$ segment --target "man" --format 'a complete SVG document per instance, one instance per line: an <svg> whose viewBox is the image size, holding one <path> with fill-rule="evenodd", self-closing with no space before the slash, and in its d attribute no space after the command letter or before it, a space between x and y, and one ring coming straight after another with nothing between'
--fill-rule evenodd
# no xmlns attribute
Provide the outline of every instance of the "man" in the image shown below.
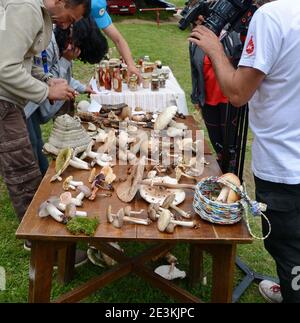
<svg viewBox="0 0 300 323"><path fill-rule="evenodd" d="M267 214L272 226L271 236L265 241L265 246L276 262L283 302L300 302L300 287L298 283L297 276L300 263L300 161L300 116L299 112L300 92L300 36L300 2L291 0L278 0L276 1L259 1L259 4L270 2L259 8L253 17L250 24L242 56L237 71L230 65L216 36L204 26L197 26L193 31L189 40L203 49L210 57L223 92L235 106L241 106L249 101L249 118L254 137L252 148L252 167L255 178L257 200L266 203L268 207ZM263 231L266 232L267 226L263 221ZM269 296L270 301L275 300Z"/></svg>
<svg viewBox="0 0 300 323"><path fill-rule="evenodd" d="M53 23L65 28L89 13L89 0L1 0L2 12L5 16L5 25L0 32L0 172L6 184L15 210L20 222L41 180L41 174L33 153L27 131L23 109L27 101L32 101L39 104L46 99L52 100L59 100L74 99L74 91L65 80L58 79L54 80L48 80L48 76L39 69L32 69L33 56L48 47L51 37Z"/></svg>
<svg viewBox="0 0 300 323"><path fill-rule="evenodd" d="M128 68L128 72L129 76L133 74L137 74L141 82L141 77L140 73L137 68L131 54L130 49L125 39L113 24L111 18L108 13L106 9L107 3L106 5L106 0L91 0L91 15L95 20L99 28L103 30L103 31L115 44L120 54L126 62Z"/></svg>

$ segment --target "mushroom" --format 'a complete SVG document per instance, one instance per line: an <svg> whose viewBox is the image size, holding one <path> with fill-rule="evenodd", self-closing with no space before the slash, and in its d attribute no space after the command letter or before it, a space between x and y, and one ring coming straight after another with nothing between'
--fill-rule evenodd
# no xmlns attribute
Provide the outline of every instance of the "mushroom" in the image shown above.
<svg viewBox="0 0 300 323"><path fill-rule="evenodd" d="M148 208L147 210L148 216L152 221L156 221L159 217L158 210L159 212L160 206L158 203L150 203Z"/></svg>
<svg viewBox="0 0 300 323"><path fill-rule="evenodd" d="M224 203L233 203L240 199L240 196L229 187L221 181L223 180L229 182L234 185L238 187L241 185L239 178L234 174L232 173L226 173L220 177L218 181L222 186L222 188L216 200L221 202Z"/></svg>
<svg viewBox="0 0 300 323"><path fill-rule="evenodd" d="M178 108L176 107L178 106L169 106L171 107L167 107L162 113L160 113L155 122L154 126L154 130L162 130L166 128L176 114Z"/></svg>
<svg viewBox="0 0 300 323"><path fill-rule="evenodd" d="M174 127L168 127L167 132L167 136L172 137L182 137L184 135L184 131L183 129L179 129Z"/></svg>
<svg viewBox="0 0 300 323"><path fill-rule="evenodd" d="M75 151L70 161L70 166L75 167L73 168L88 170L89 168L89 167L88 163L75 157L74 155ZM43 147L43 151L46 153L48 153L58 156L58 155L60 151L55 147L51 144L47 143L45 143Z"/></svg>
<svg viewBox="0 0 300 323"><path fill-rule="evenodd" d="M72 189L75 190L77 186L85 184L83 182L79 181L73 181L73 176L68 176L63 183L63 189L66 190Z"/></svg>
<svg viewBox="0 0 300 323"><path fill-rule="evenodd" d="M90 105L90 102L86 100L81 100L77 105L77 107L78 111L83 112L88 112L88 109Z"/></svg>
<svg viewBox="0 0 300 323"><path fill-rule="evenodd" d="M123 226L124 222L126 222L143 225L148 225L152 222L148 219L142 219L126 216L124 214L124 209L122 208L116 213L118 214L114 214L110 213L109 216L107 213L107 218L109 219L113 218L113 221L111 222L115 228L120 228Z"/></svg>
<svg viewBox="0 0 300 323"><path fill-rule="evenodd" d="M101 171L101 172L99 173L104 174L105 178L105 182L108 184L110 184L116 179L116 175L113 173L113 169L112 168L108 166L104 166Z"/></svg>
<svg viewBox="0 0 300 323"><path fill-rule="evenodd" d="M161 206L161 207L166 209L171 208L175 210L177 212L183 217L185 218L189 218L191 217L189 212L187 212L181 209L175 205L173 203L176 197L174 193L169 195L165 198L165 199Z"/></svg>
<svg viewBox="0 0 300 323"><path fill-rule="evenodd" d="M65 204L61 202L61 199L56 196L52 196L47 200L52 204L58 209L63 212L65 212L67 208L68 205L74 205L76 209L76 205L75 204L70 202L72 200L69 200L68 204ZM87 216L87 212L83 211L79 211L75 210L75 215L73 216L85 217ZM64 215L68 216L67 214Z"/></svg>
<svg viewBox="0 0 300 323"><path fill-rule="evenodd" d="M60 197L61 202L66 205L70 203L72 203L76 205L77 206L82 206L82 199L73 198L71 193L69 192L65 192L61 194Z"/></svg>
<svg viewBox="0 0 300 323"><path fill-rule="evenodd" d="M160 215L157 222L157 227L159 231L164 232L167 228L170 223L173 224L186 227L192 228L196 226L196 222L194 221L179 221L172 219L172 213L167 209L160 209L159 212Z"/></svg>
<svg viewBox="0 0 300 323"><path fill-rule="evenodd" d="M96 173L96 168L94 167L91 171L88 181L90 183L92 183L94 181Z"/></svg>
<svg viewBox="0 0 300 323"><path fill-rule="evenodd" d="M84 197L85 198L89 198L91 196L92 192L90 188L88 186L84 185L80 185L76 188L81 192L76 196L76 199L82 201Z"/></svg>
<svg viewBox="0 0 300 323"><path fill-rule="evenodd" d="M60 176L63 173L70 163L71 158L73 154L73 149L71 148L64 148L66 149L61 149L58 154L56 160L55 168L56 174L50 179L50 183L51 182L58 180L60 181L62 180Z"/></svg>
<svg viewBox="0 0 300 323"><path fill-rule="evenodd" d="M132 214L136 215L139 215L143 213L144 211L144 209L142 209L139 211L132 211L130 206L126 206L125 208L124 206L124 212L125 216L129 216L129 218Z"/></svg>
<svg viewBox="0 0 300 323"><path fill-rule="evenodd" d="M145 165L145 157L143 157L133 166L131 174L127 177L127 180L121 183L117 186L116 191L118 198L122 201L127 203L133 200L138 190L140 185L139 184L143 177Z"/></svg>
<svg viewBox="0 0 300 323"><path fill-rule="evenodd" d="M105 142L106 138L107 140L108 134L105 132L106 131L100 128L98 128L97 131L98 133L92 138L94 139L96 143L103 142Z"/></svg>
<svg viewBox="0 0 300 323"><path fill-rule="evenodd" d="M95 179L92 184L92 193L89 197L89 200L94 200L99 189L99 188L107 190L111 190L113 189L112 184L109 184L105 182L105 175L101 173L95 177ZM111 193L102 193L100 194L97 195L104 196L111 196Z"/></svg>
<svg viewBox="0 0 300 323"><path fill-rule="evenodd" d="M186 272L184 271L179 270L174 264L174 266L170 265L163 265L158 267L153 271L158 275L168 280L173 280L177 278L185 278L186 276Z"/></svg>
<svg viewBox="0 0 300 323"><path fill-rule="evenodd" d="M122 110L119 116L120 119L123 120L128 119L126 118L130 119L132 115L132 111L130 107L126 106L122 109Z"/></svg>
<svg viewBox="0 0 300 323"><path fill-rule="evenodd" d="M47 200L40 205L38 212L39 217L46 217L49 215L58 222L66 222L66 219L63 213L58 209L51 203Z"/></svg>
<svg viewBox="0 0 300 323"><path fill-rule="evenodd" d="M83 217L87 217L87 213L83 211L77 211L76 206L75 204L71 203L70 203L65 206L65 216L68 218L72 218L76 216Z"/></svg>
<svg viewBox="0 0 300 323"><path fill-rule="evenodd" d="M93 164L97 163L100 167L109 166L109 162L112 161L112 157L104 153L94 152L93 153L92 148L95 142L92 140L87 147L83 154L81 155L80 159L84 159L87 157L93 159Z"/></svg>
<svg viewBox="0 0 300 323"><path fill-rule="evenodd" d="M175 168L176 180L179 182L182 176L190 179L196 180L196 178L192 176L185 174L178 166Z"/></svg>
<svg viewBox="0 0 300 323"><path fill-rule="evenodd" d="M115 129L111 129L109 132L107 137L103 145L98 148L97 153L104 153L108 152L108 154L111 154L116 147L116 138L115 134L116 130Z"/></svg>
<svg viewBox="0 0 300 323"><path fill-rule="evenodd" d="M186 130L188 129L187 125L183 123L177 123L176 121L172 120L171 120L169 124L169 126L174 128Z"/></svg>

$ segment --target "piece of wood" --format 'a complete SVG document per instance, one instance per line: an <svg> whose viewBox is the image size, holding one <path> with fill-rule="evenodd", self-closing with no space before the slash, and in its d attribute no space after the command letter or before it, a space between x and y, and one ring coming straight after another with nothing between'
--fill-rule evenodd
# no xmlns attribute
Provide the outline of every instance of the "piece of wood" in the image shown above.
<svg viewBox="0 0 300 323"><path fill-rule="evenodd" d="M189 270L189 275L188 273L189 279L189 284L191 288L195 287L198 282L203 280L203 251L201 245L202 244L192 243L190 245L190 249Z"/></svg>
<svg viewBox="0 0 300 323"><path fill-rule="evenodd" d="M50 302L51 289L52 283L52 277L54 260L55 254L55 250L54 245L50 242L36 241L32 241L31 252L31 259L29 273L29 295L28 299L30 303L46 303Z"/></svg>
<svg viewBox="0 0 300 323"><path fill-rule="evenodd" d="M63 284L67 283L73 279L74 275L75 264L76 248L76 244L69 244L64 247L65 248L60 248L57 252L58 272L58 274L57 278L60 283Z"/></svg>

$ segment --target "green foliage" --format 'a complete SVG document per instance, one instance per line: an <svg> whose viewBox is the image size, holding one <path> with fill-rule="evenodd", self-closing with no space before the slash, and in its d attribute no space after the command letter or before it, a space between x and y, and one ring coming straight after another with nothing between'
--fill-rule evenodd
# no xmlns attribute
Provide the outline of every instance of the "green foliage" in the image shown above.
<svg viewBox="0 0 300 323"><path fill-rule="evenodd" d="M75 235L77 235L84 234L89 236L93 236L99 224L99 220L96 218L79 217L75 217L68 221L68 222L66 226L69 232Z"/></svg>

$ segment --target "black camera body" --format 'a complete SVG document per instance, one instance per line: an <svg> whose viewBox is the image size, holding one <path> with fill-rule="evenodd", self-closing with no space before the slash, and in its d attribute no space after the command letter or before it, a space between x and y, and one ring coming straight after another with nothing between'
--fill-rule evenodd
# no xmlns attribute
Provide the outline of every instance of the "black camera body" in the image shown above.
<svg viewBox="0 0 300 323"><path fill-rule="evenodd" d="M229 25L229 28L235 30L236 27L241 25L241 19L246 16L252 6L252 0L220 0L216 1L213 5L204 0L199 0L198 2L190 7L189 6L190 0L187 5L183 11L184 13L183 17L179 22L179 28L184 31L190 24L195 22L200 14L206 18L203 25L207 27L211 30L218 36L219 36L223 28L227 25Z"/></svg>

